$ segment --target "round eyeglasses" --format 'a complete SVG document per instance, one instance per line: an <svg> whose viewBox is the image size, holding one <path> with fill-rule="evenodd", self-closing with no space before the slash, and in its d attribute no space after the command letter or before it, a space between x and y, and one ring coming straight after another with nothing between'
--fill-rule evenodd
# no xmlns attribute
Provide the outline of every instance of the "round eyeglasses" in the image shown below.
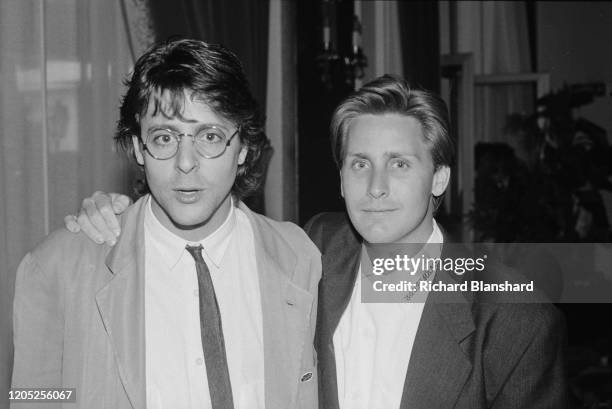
<svg viewBox="0 0 612 409"><path fill-rule="evenodd" d="M200 130L195 134L189 134L181 133L171 129L162 128L158 128L150 130L143 145L144 149L154 158L160 160L165 160L170 159L177 154L182 138L186 136L191 137L196 150L199 154L205 158L210 159L216 158L223 155L232 140L240 131L240 127L228 138L224 132L219 128L215 126L209 126Z"/></svg>

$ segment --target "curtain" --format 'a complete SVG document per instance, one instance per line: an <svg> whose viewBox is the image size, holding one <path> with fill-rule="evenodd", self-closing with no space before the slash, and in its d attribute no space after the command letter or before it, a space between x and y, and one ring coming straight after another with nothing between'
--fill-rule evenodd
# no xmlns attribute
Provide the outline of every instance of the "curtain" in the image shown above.
<svg viewBox="0 0 612 409"><path fill-rule="evenodd" d="M392 74L404 76L404 71L402 53L402 39L400 35L400 24L398 8L400 2L394 1L357 1L355 5L356 14L361 18L363 29L363 51L368 59L368 66L365 70L365 75L362 82L366 82L384 74Z"/></svg>
<svg viewBox="0 0 612 409"><path fill-rule="evenodd" d="M126 34L131 56L134 62L153 44L155 39L152 19L151 18L150 6L148 0L119 0L122 12L123 24Z"/></svg>
<svg viewBox="0 0 612 409"><path fill-rule="evenodd" d="M297 72L297 51L295 46L297 39L297 4L289 1L271 1L269 15L268 70L267 79L266 112L266 131L274 150L269 166L268 173L264 188L265 202L265 212L268 217L278 220L298 222L297 185Z"/></svg>
<svg viewBox="0 0 612 409"><path fill-rule="evenodd" d="M6 390L9 385L12 360L12 306L15 272L21 257L49 232L63 226L63 216L78 209L81 199L96 190L129 192L132 176L128 160L114 151L112 138L118 114L118 103L123 90L122 80L132 65L120 5L118 1L76 0L0 0L0 80L2 84L0 101L0 221L0 408L8 407Z"/></svg>
<svg viewBox="0 0 612 409"><path fill-rule="evenodd" d="M265 107L266 86L269 4L269 0L172 0L149 0L151 16L155 33L157 40L165 40L174 36L194 38L209 42L222 44L237 54L244 66L251 88L261 107Z"/></svg>
<svg viewBox="0 0 612 409"><path fill-rule="evenodd" d="M457 38L458 52L470 52L474 54L474 63L475 74L505 74L530 72L532 68L526 2L522 1L505 1L493 2L467 1L455 3L457 12ZM526 113L533 112L536 95L535 85L501 85L476 87L475 91L476 135L476 142L506 142L508 137L503 132L508 114L513 113Z"/></svg>
<svg viewBox="0 0 612 409"><path fill-rule="evenodd" d="M501 1L497 2L477 1L456 2L457 18L457 42L458 52L473 52L475 64L475 74L481 74L529 72L531 68L531 56L529 44L529 31L527 25L527 9L524 1Z"/></svg>

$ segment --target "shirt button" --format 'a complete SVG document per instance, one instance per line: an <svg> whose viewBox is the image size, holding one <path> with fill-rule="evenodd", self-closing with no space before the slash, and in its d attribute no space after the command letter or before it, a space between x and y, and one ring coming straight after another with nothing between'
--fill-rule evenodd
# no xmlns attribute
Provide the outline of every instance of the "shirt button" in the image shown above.
<svg viewBox="0 0 612 409"><path fill-rule="evenodd" d="M200 366L203 364L203 359L201 358L197 358L195 361L196 364Z"/></svg>

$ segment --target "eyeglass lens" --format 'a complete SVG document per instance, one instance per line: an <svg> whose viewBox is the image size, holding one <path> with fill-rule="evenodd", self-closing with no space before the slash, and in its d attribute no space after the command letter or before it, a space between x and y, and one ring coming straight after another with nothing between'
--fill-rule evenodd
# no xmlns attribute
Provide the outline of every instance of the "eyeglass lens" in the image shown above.
<svg viewBox="0 0 612 409"><path fill-rule="evenodd" d="M220 155L224 152L226 145L227 137L223 131L215 127L201 129L196 135L183 134L169 129L156 129L150 132L147 138L147 147L152 155L159 159L167 159L173 156L177 153L180 141L185 136L192 137L197 151L202 155L206 157L215 157Z"/></svg>

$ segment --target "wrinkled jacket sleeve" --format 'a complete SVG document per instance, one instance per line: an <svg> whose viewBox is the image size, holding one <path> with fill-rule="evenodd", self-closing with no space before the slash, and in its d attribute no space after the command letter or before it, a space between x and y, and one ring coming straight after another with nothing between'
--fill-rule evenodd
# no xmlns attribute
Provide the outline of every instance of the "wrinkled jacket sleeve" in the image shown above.
<svg viewBox="0 0 612 409"><path fill-rule="evenodd" d="M61 386L64 319L63 314L63 299L62 284L55 273L44 271L31 253L27 254L22 261L17 271L16 278L13 316L14 334L14 362L12 378L12 388L44 388ZM36 408L51 407L37 404ZM16 404L10 407L23 407Z"/></svg>
<svg viewBox="0 0 612 409"><path fill-rule="evenodd" d="M546 313L534 319L533 325L538 327L528 347L493 402L492 408L498 409L511 408L518 408L543 409L548 408L563 409L568 407L564 353L566 342L566 331L564 319L551 305Z"/></svg>

